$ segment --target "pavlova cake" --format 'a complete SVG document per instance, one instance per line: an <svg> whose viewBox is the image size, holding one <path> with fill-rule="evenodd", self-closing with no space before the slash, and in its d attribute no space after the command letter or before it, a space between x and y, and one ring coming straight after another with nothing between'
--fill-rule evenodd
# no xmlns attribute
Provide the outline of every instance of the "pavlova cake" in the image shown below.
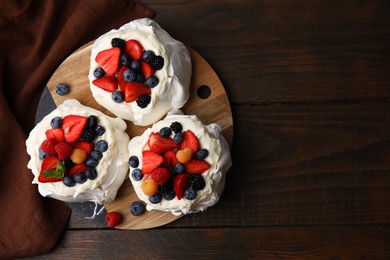
<svg viewBox="0 0 390 260"><path fill-rule="evenodd" d="M141 135L133 138L128 144L130 169L129 176L135 191L139 198L147 204L147 210L157 210L168 211L175 215L193 213L204 210L218 202L224 188L226 171L231 167L231 158L228 144L221 134L221 128L216 124L204 125L195 115L169 114L166 118L154 124Z"/></svg>
<svg viewBox="0 0 390 260"><path fill-rule="evenodd" d="M38 185L38 189L41 195L51 197L68 202L79 202L90 201L100 204L113 200L116 196L117 191L127 176L128 168L128 153L127 146L130 139L125 132L127 125L122 119L109 117L99 111L83 105L74 99L68 99L40 121L30 133L26 141L27 151L31 158L27 166L32 172L34 176L33 183Z"/></svg>
<svg viewBox="0 0 390 260"><path fill-rule="evenodd" d="M192 69L190 56L188 51L182 43L174 39L154 21L147 18L143 18L131 22L124 25L117 30L112 30L102 35L94 42L91 53L91 59L89 75L90 87L93 96L98 103L120 118L131 121L135 124L144 126L149 125L159 120L166 115L169 110L181 108L186 103L189 97L189 87Z"/></svg>

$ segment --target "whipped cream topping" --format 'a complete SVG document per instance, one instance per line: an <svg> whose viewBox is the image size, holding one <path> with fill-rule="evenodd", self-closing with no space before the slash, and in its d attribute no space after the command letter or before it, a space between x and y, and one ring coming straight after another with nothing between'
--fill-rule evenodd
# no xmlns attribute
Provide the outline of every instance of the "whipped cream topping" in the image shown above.
<svg viewBox="0 0 390 260"><path fill-rule="evenodd" d="M183 131L190 130L197 136L201 147L208 149L209 155L204 159L212 166L202 174L206 183L205 189L197 191L197 197L193 200L188 200L183 197L180 200L176 197L170 201L163 199L160 203L152 204L142 190L142 179L136 182L131 176L131 172L135 169L131 167L129 176L135 191L139 198L147 204L147 210L155 210L168 211L175 215L194 213L205 210L209 207L217 203L224 189L226 174L232 163L228 144L222 135L220 126L216 124L205 125L194 115L184 115L176 113L169 113L165 119L155 123L152 127L147 129L141 136L134 137L129 143L128 147L129 151L129 156L137 156L140 162L138 168L142 169L142 150L149 150L147 143L151 132L158 132L163 127L169 127L171 123L176 121L181 123L183 127Z"/></svg>
<svg viewBox="0 0 390 260"><path fill-rule="evenodd" d="M128 169L128 152L127 147L129 138L125 131L127 127L126 123L122 119L109 117L101 112L81 104L76 99L68 99L40 121L30 133L26 141L27 151L31 158L27 166L32 172L34 176L32 183L38 185L38 190L42 196L49 197L68 202L80 202L89 201L101 204L111 201L116 197L117 191L126 177ZM50 123L52 119L57 116L64 117L71 114L83 116L87 117L91 115L97 116L99 124L105 128L105 133L101 136L97 137L96 142L100 140L105 140L108 144L108 150L103 153L103 157L96 168L98 174L96 179L92 180L88 180L82 184L77 184L72 187L65 186L62 181L58 182L39 183L38 178L40 172L42 161L39 157L39 150L41 145L46 138L45 131L51 128Z"/></svg>
<svg viewBox="0 0 390 260"><path fill-rule="evenodd" d="M91 61L89 75L90 87L93 96L97 102L117 116L130 121L137 125L145 126L154 123L166 115L169 110L181 108L186 103L189 97L189 87L192 71L190 55L184 44L174 39L154 21L148 18L143 18L131 22L124 25L117 30L114 29L104 34L97 39L92 47L91 56ZM127 102L117 103L112 100L111 93L93 85L92 82L95 78L93 74L94 70L99 66L95 60L96 55L103 50L111 48L111 40L116 37L126 40L134 39L141 43L145 50L151 50L164 58L164 68L155 72L155 76L159 79L159 84L152 89L151 100L150 104L145 108L140 108L135 102L125 103Z"/></svg>

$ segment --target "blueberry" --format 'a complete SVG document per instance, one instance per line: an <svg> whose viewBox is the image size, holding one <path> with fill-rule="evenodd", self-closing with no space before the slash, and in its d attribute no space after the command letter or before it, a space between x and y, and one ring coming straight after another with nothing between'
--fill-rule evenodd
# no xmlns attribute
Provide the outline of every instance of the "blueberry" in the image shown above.
<svg viewBox="0 0 390 260"><path fill-rule="evenodd" d="M130 69L128 69L124 71L123 75L123 79L127 82L132 82L136 80L137 74L136 72Z"/></svg>
<svg viewBox="0 0 390 260"><path fill-rule="evenodd" d="M96 167L98 164L98 160L95 159L91 157L90 157L86 160L85 164L88 166L92 167Z"/></svg>
<svg viewBox="0 0 390 260"><path fill-rule="evenodd" d="M84 173L80 174L82 173L78 174L77 174L73 176L74 181L77 183L81 184L87 181L87 178L85 174Z"/></svg>
<svg viewBox="0 0 390 260"><path fill-rule="evenodd" d="M69 187L71 187L75 185L76 184L75 180L71 177L69 176L65 176L63 179L64 186L65 185Z"/></svg>
<svg viewBox="0 0 390 260"><path fill-rule="evenodd" d="M138 201L134 202L130 205L130 211L133 216L138 216L144 213L146 208L145 209L145 205L142 202Z"/></svg>
<svg viewBox="0 0 390 260"><path fill-rule="evenodd" d="M133 60L132 62L131 60L130 67L133 71L138 72L141 70L141 65L139 61L137 60Z"/></svg>
<svg viewBox="0 0 390 260"><path fill-rule="evenodd" d="M105 128L101 126L97 126L95 129L95 132L98 134L96 135L102 136L105 132Z"/></svg>
<svg viewBox="0 0 390 260"><path fill-rule="evenodd" d="M97 176L97 172L95 168L93 167L88 167L85 172L85 174L87 178L87 179L94 180Z"/></svg>
<svg viewBox="0 0 390 260"><path fill-rule="evenodd" d="M164 127L162 128L161 128L159 132L160 136L165 137L169 137L171 134L171 129L168 127Z"/></svg>
<svg viewBox="0 0 390 260"><path fill-rule="evenodd" d="M131 59L129 55L125 53L121 55L120 59L120 63L125 66L129 67L130 65Z"/></svg>
<svg viewBox="0 0 390 260"><path fill-rule="evenodd" d="M207 157L209 153L207 149L200 149L196 154L196 159L201 160L203 160Z"/></svg>
<svg viewBox="0 0 390 260"><path fill-rule="evenodd" d="M179 163L175 165L174 170L176 173L184 173L186 169L185 168L184 164L183 163Z"/></svg>
<svg viewBox="0 0 390 260"><path fill-rule="evenodd" d="M163 197L159 194L161 193L156 193L153 195L148 197L150 198L148 198L149 200L152 204L156 204L160 202L161 202L162 198Z"/></svg>
<svg viewBox="0 0 390 260"><path fill-rule="evenodd" d="M137 168L139 165L139 161L138 157L134 155L135 156L131 156L129 159L129 165L134 168Z"/></svg>
<svg viewBox="0 0 390 260"><path fill-rule="evenodd" d="M101 140L97 141L95 145L95 149L101 152L105 152L108 148L108 145L106 141L104 140Z"/></svg>
<svg viewBox="0 0 390 260"><path fill-rule="evenodd" d="M148 87L153 88L157 86L159 82L159 79L155 76L154 75L149 77L148 77L145 82L145 83Z"/></svg>
<svg viewBox="0 0 390 260"><path fill-rule="evenodd" d="M174 139L174 143L179 144L182 142L183 138L184 137L182 132L178 133L177 132L174 136L173 141Z"/></svg>
<svg viewBox="0 0 390 260"><path fill-rule="evenodd" d="M138 168L137 168L133 170L131 174L132 178L136 181L140 181L143 177L143 175L142 171Z"/></svg>
<svg viewBox="0 0 390 260"><path fill-rule="evenodd" d="M61 83L62 84L58 84L56 87L56 93L61 96L63 96L69 93L70 89L68 85Z"/></svg>
<svg viewBox="0 0 390 260"><path fill-rule="evenodd" d="M97 116L93 115L92 115L88 117L87 122L87 126L93 128L95 128L96 127L98 123L98 119Z"/></svg>
<svg viewBox="0 0 390 260"><path fill-rule="evenodd" d="M98 67L94 70L93 74L95 78L102 78L104 76L105 72L103 69L104 68Z"/></svg>
<svg viewBox="0 0 390 260"><path fill-rule="evenodd" d="M197 194L196 190L194 190L194 189L190 187L191 188L186 189L184 193L184 197L189 200L193 200L195 199Z"/></svg>
<svg viewBox="0 0 390 260"><path fill-rule="evenodd" d="M52 119L50 124L52 128L57 128L61 127L62 122L62 118L58 116L57 116Z"/></svg>
<svg viewBox="0 0 390 260"><path fill-rule="evenodd" d="M113 92L112 93L112 98L114 102L119 103L123 103L125 98L124 93L122 91L118 90L117 90Z"/></svg>
<svg viewBox="0 0 390 260"><path fill-rule="evenodd" d="M148 51L144 51L142 55L142 60L143 60L147 62L151 62L154 58L156 56L154 52L151 50L146 50Z"/></svg>
<svg viewBox="0 0 390 260"><path fill-rule="evenodd" d="M94 159L98 161L102 159L103 156L102 152L101 152L97 150L93 150L92 152L91 150L90 156Z"/></svg>
<svg viewBox="0 0 390 260"><path fill-rule="evenodd" d="M174 190L173 189L165 193L162 194L164 195L162 195L165 200L171 200L175 198L176 196L176 194Z"/></svg>
<svg viewBox="0 0 390 260"><path fill-rule="evenodd" d="M48 156L48 154L47 154L43 151L40 149L39 152L39 158L42 160Z"/></svg>
<svg viewBox="0 0 390 260"><path fill-rule="evenodd" d="M134 81L139 82L145 82L145 77L143 73L139 72L137 72L136 76L136 80Z"/></svg>

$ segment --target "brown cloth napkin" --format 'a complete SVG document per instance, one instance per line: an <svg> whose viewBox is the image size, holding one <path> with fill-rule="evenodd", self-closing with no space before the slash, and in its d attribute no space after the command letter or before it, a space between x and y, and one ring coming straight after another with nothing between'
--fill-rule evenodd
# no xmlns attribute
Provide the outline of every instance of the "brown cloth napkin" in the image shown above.
<svg viewBox="0 0 390 260"><path fill-rule="evenodd" d="M62 202L40 196L37 190L37 186L30 184L33 178L32 173L26 168L29 157L26 152L25 141L29 132L34 126L35 115L40 97L47 81L63 60L79 47L111 29L116 28L134 19L142 17L153 17L154 12L133 1L119 0L114 1L96 0L92 1L86 0L1 0L0 5L0 206L2 213L0 219L0 258L10 258L34 256L48 252L55 244L66 227L70 214L70 209Z"/></svg>

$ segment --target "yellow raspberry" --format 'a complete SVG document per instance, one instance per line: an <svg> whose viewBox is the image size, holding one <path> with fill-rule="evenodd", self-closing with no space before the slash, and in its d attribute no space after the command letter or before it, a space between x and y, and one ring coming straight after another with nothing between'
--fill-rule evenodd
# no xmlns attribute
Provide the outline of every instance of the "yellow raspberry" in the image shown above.
<svg viewBox="0 0 390 260"><path fill-rule="evenodd" d="M189 148L185 148L181 150L180 150L176 153L176 157L179 162L181 163L185 163L191 160L193 153L191 149Z"/></svg>
<svg viewBox="0 0 390 260"><path fill-rule="evenodd" d="M158 190L158 185L152 178L148 178L142 182L142 191L143 191L145 195L150 196L154 195Z"/></svg>
<svg viewBox="0 0 390 260"><path fill-rule="evenodd" d="M72 161L76 164L80 164L84 162L87 158L87 152L82 149L78 148L75 148L72 153L70 157Z"/></svg>

